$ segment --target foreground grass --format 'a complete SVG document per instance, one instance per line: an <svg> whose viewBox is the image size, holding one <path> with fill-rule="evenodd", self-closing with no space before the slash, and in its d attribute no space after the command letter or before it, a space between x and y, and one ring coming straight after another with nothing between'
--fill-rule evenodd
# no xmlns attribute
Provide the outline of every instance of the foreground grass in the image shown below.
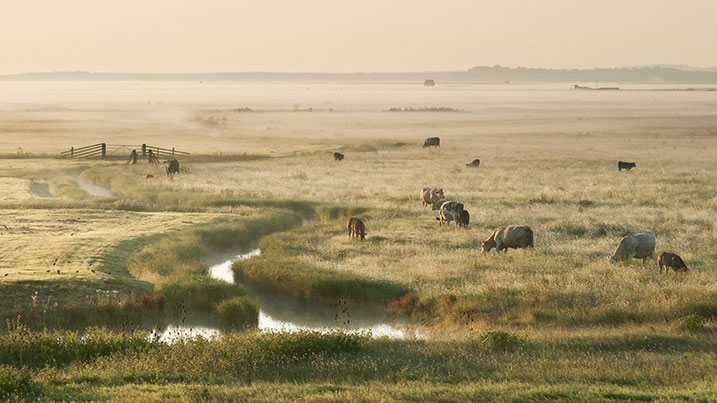
<svg viewBox="0 0 717 403"><path fill-rule="evenodd" d="M495 331L444 342L377 340L359 335L305 333L256 335L249 333L232 333L211 342L199 339L170 344L152 341L143 334L114 334L95 330L82 339L72 334L11 334L0 337L5 384L1 392L8 396L62 399L125 399L122 393L154 399L166 399L173 396L188 399L267 398L271 397L338 400L347 397L368 401L384 393L396 400L444 397L450 400L496 399L502 396L523 397L530 401L596 399L713 399L716 393L717 343L713 335L675 337L657 333L639 333L595 339L576 337L547 341L511 336L515 341L508 344L495 343ZM701 346L698 350L688 346Z"/></svg>

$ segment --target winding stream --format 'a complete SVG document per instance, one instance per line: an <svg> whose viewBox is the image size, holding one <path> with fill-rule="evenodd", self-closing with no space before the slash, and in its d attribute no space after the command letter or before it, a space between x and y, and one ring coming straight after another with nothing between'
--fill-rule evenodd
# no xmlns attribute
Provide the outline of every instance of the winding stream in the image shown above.
<svg viewBox="0 0 717 403"><path fill-rule="evenodd" d="M351 333L366 333L370 332L373 337L406 338L426 338L407 323L402 322L383 313L361 308L353 308L345 301L336 301L334 305L296 299L264 293L260 290L244 285L259 302L260 308L258 328L263 332L282 332L315 331L324 333L339 330ZM233 274L231 267L234 260L251 258L261 253L258 248L246 250L230 258L213 265L209 269L209 275L216 279L233 283Z"/></svg>
<svg viewBox="0 0 717 403"><path fill-rule="evenodd" d="M380 312L363 308L354 308L346 301L340 300L332 305L270 294L243 284L258 301L260 306L258 329L262 332L283 332L314 331L325 333L338 330L350 333L370 333L372 337L407 338L427 338L408 323ZM184 338L201 336L205 338L219 337L223 332L211 321L207 322L200 319L197 326L167 324L160 331L155 325L155 335L159 340L169 342ZM234 274L231 268L234 260L245 259L260 255L261 251L256 245L233 254L216 255L210 260L209 277L234 284ZM80 188L93 196L102 197L112 197L113 193L108 188L91 183L79 176L75 178Z"/></svg>

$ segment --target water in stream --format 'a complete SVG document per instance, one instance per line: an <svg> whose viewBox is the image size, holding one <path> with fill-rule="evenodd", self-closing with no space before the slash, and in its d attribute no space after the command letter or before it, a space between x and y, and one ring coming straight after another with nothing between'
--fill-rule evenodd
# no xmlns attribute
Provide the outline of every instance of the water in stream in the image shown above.
<svg viewBox="0 0 717 403"><path fill-rule="evenodd" d="M426 337L409 326L380 312L359 308L353 308L345 301L338 301L334 304L325 304L264 293L248 287L259 303L260 309L258 327L261 332L294 332L302 330L307 331L329 332L339 330L351 333L370 333L373 337L406 338L422 338ZM257 247L232 256L224 256L214 261L218 262L210 266L209 275L216 279L233 283L234 277L231 268L233 261L259 255L260 251ZM216 328L198 326L193 328L170 325L162 333L159 339L169 341L184 337L202 336L207 337L218 336L222 333Z"/></svg>

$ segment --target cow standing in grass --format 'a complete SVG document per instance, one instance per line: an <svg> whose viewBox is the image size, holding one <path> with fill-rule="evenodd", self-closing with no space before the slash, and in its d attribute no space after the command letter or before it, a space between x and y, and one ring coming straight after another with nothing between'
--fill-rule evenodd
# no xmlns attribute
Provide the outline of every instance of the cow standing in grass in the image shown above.
<svg viewBox="0 0 717 403"><path fill-rule="evenodd" d="M464 207L463 203L455 201L447 201L445 202L439 202L433 205L435 211L435 206L440 203L439 214L436 218L441 226L444 223L448 224L452 221L454 221L457 228L459 225L459 219Z"/></svg>
<svg viewBox="0 0 717 403"><path fill-rule="evenodd" d="M334 152L333 154L333 158L335 162L340 162L344 159L344 155L343 154L338 152Z"/></svg>
<svg viewBox="0 0 717 403"><path fill-rule="evenodd" d="M507 254L508 248L534 248L534 237L532 229L527 226L506 226L497 228L491 235L489 238L481 242L481 246L482 252L489 252L494 247L498 253L502 250Z"/></svg>
<svg viewBox="0 0 717 403"><path fill-rule="evenodd" d="M619 171L623 170L624 169L628 171L636 167L636 164L633 162L629 162L619 161L618 163L618 167Z"/></svg>
<svg viewBox="0 0 717 403"><path fill-rule="evenodd" d="M350 238L360 238L361 240L365 240L365 225L361 219L354 217L350 217L347 222L347 228L348 234Z"/></svg>
<svg viewBox="0 0 717 403"><path fill-rule="evenodd" d="M643 268L646 267L646 261L655 257L655 239L654 235L648 232L642 233L633 235L623 238L612 256L608 258L610 263L614 264L621 260L628 260L634 258L641 258Z"/></svg>
<svg viewBox="0 0 717 403"><path fill-rule="evenodd" d="M424 187L421 191L419 195L423 206L429 205L433 205L436 203L445 199L445 197L443 189L438 189L434 187ZM432 209L436 211L436 208Z"/></svg>
<svg viewBox="0 0 717 403"><path fill-rule="evenodd" d="M167 177L171 177L174 175L179 173L179 164L178 160L174 159L170 160L164 161L165 165L165 169Z"/></svg>
<svg viewBox="0 0 717 403"><path fill-rule="evenodd" d="M438 137L428 137L424 142L423 148L428 147L440 147L440 138Z"/></svg>
<svg viewBox="0 0 717 403"><path fill-rule="evenodd" d="M463 209L465 210L462 210L459 216L459 220L458 222L460 227L464 228L468 226L470 222L470 215L468 211L468 210Z"/></svg>

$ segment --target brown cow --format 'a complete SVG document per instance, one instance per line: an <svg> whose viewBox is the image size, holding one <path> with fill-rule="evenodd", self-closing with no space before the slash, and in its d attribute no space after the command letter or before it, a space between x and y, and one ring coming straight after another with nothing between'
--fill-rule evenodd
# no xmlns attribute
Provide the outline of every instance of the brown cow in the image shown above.
<svg viewBox="0 0 717 403"><path fill-rule="evenodd" d="M438 189L434 187L424 187L421 191L419 195L423 206L436 204L436 203L445 199L445 197L443 189ZM433 210L437 210L437 208L433 208Z"/></svg>
<svg viewBox="0 0 717 403"><path fill-rule="evenodd" d="M343 160L344 159L344 155L343 154L338 152L334 152L333 154L333 158L335 162L339 162Z"/></svg>
<svg viewBox="0 0 717 403"><path fill-rule="evenodd" d="M365 240L365 226L362 220L358 218L354 217L350 217L347 222L347 226L349 237L354 238L360 238L361 240Z"/></svg>
<svg viewBox="0 0 717 403"><path fill-rule="evenodd" d="M662 274L663 266L666 275L671 267L675 272L690 272L686 265L679 255L670 252L662 251L658 255L657 261L660 274Z"/></svg>
<svg viewBox="0 0 717 403"><path fill-rule="evenodd" d="M480 163L480 160L478 159L474 159L474 160L467 164L465 165L468 167L479 167Z"/></svg>
<svg viewBox="0 0 717 403"><path fill-rule="evenodd" d="M346 226L349 237L353 236L352 235L353 228L355 224L353 223L358 219L354 217L350 217L347 221L347 222Z"/></svg>
<svg viewBox="0 0 717 403"><path fill-rule="evenodd" d="M481 247L483 252L488 252L494 247L498 253L503 249L507 255L508 248L534 248L534 237L532 229L527 226L508 226L506 227L500 227L495 230L487 240L481 242Z"/></svg>

